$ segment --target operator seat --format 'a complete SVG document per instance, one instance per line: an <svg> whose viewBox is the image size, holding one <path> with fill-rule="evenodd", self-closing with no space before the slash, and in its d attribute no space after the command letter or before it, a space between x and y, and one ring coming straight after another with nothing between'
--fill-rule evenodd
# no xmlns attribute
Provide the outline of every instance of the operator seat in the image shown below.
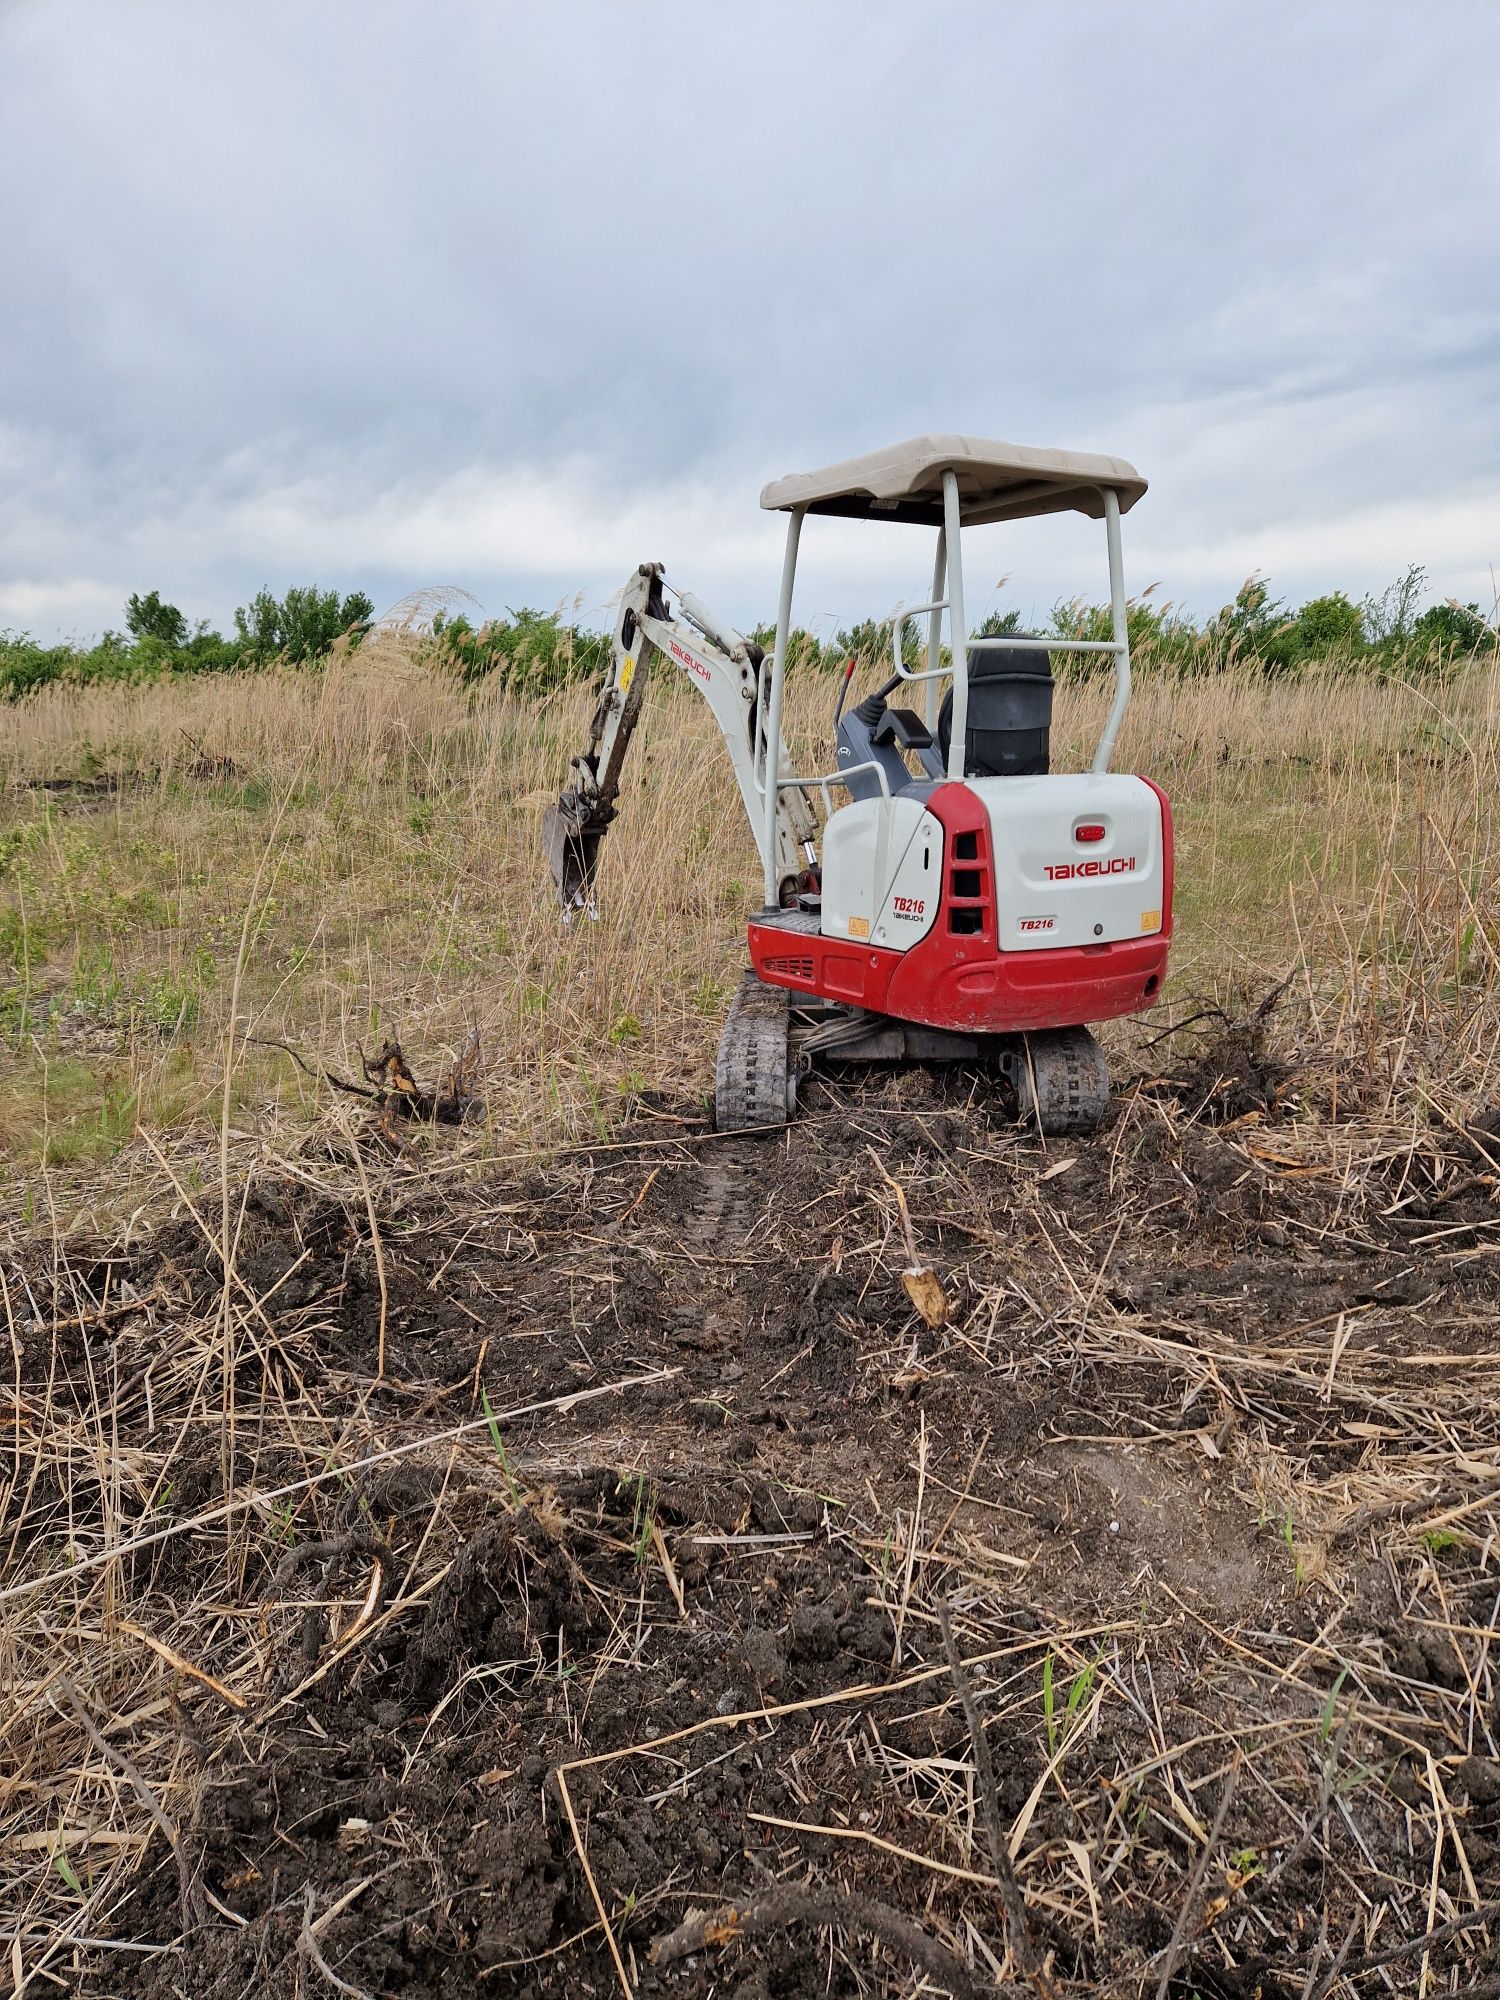
<svg viewBox="0 0 1500 2000"><path fill-rule="evenodd" d="M985 647L968 652L969 685L964 764L966 778L1046 775L1050 766L1050 729L1054 684L1049 654L1039 650ZM945 768L951 743L953 695L950 688L940 708L937 727L939 751Z"/></svg>

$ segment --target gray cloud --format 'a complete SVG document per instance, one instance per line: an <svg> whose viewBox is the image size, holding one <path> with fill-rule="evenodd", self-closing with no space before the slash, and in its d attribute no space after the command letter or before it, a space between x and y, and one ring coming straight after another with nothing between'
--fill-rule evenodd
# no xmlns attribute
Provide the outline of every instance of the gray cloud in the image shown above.
<svg viewBox="0 0 1500 2000"><path fill-rule="evenodd" d="M1210 609L1258 564L1288 593L1377 586L1408 560L1427 562L1435 590L1489 600L1500 551L1499 15L1487 4L1168 5L762 4L729 11L680 4L193 6L185 0L50 0L0 11L0 173L12 195L0 274L0 624L87 631L116 618L127 590L154 586L216 621L261 582L336 581L388 601L420 583L459 582L489 604L604 599L633 560L659 555L743 620L764 614L774 594L779 532L755 507L763 479L929 427L1110 450L1134 459L1154 482L1127 543L1133 578ZM909 537L829 530L809 540L809 609L837 619L922 587L926 555ZM995 547L1026 606L1095 582L1091 549L1047 523Z"/></svg>

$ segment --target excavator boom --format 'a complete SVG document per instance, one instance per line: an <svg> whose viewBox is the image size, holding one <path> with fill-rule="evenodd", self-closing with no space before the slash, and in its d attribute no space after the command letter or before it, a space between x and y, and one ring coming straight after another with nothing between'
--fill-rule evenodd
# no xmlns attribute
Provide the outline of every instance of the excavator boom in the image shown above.
<svg viewBox="0 0 1500 2000"><path fill-rule="evenodd" d="M544 817L542 846L567 917L580 910L595 915L594 887L600 844L615 816L624 762L639 718L656 655L663 654L681 669L707 701L719 725L758 850L762 842L765 747L760 735L763 655L759 649L717 618L689 592L672 589L679 615L669 616L662 566L643 563L621 593L608 673L600 690L586 751L570 760L575 777ZM777 879L790 883L809 857L817 823L801 791L780 792L776 823ZM778 744L777 772L787 773L786 751Z"/></svg>

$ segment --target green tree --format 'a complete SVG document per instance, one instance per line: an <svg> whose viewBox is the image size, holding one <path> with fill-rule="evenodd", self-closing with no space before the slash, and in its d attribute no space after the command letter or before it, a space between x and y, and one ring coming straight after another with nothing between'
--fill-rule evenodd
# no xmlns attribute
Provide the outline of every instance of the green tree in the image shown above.
<svg viewBox="0 0 1500 2000"><path fill-rule="evenodd" d="M1294 630L1302 656L1310 658L1337 652L1347 653L1362 649L1365 642L1363 611L1342 592L1336 591L1305 603L1297 614Z"/></svg>
<svg viewBox="0 0 1500 2000"><path fill-rule="evenodd" d="M170 650L178 650L186 643L188 635L187 621L175 605L163 602L158 591L153 590L143 596L134 592L129 598L125 613L127 627L133 638L158 641Z"/></svg>
<svg viewBox="0 0 1500 2000"><path fill-rule="evenodd" d="M76 655L69 645L44 646L25 633L3 632L0 636L0 694L9 699L17 699L65 676Z"/></svg>
<svg viewBox="0 0 1500 2000"><path fill-rule="evenodd" d="M264 588L252 600L250 606L235 609L235 623L241 654L256 664L279 658L297 664L328 655L336 641L347 634L361 636L373 613L372 601L359 591L340 598L336 590L321 591L313 586L290 589L280 601Z"/></svg>
<svg viewBox="0 0 1500 2000"><path fill-rule="evenodd" d="M835 661L841 665L852 657L862 667L878 668L887 679L894 668L892 619L865 619L836 633L830 650ZM922 617L907 622L903 630L903 660L908 668L916 668L925 658L927 619Z"/></svg>
<svg viewBox="0 0 1500 2000"><path fill-rule="evenodd" d="M987 638L1018 635L1022 632L1021 614L1017 608L1004 613L993 611L989 613L971 636Z"/></svg>
<svg viewBox="0 0 1500 2000"><path fill-rule="evenodd" d="M1477 602L1461 605L1452 600L1430 606L1414 621L1413 638L1425 652L1473 653L1495 643L1496 634L1481 616Z"/></svg>
<svg viewBox="0 0 1500 2000"><path fill-rule="evenodd" d="M1269 670L1286 671L1311 661L1330 657L1352 659L1366 651L1363 611L1339 591L1306 602L1293 618L1272 631L1262 642L1262 657Z"/></svg>
<svg viewBox="0 0 1500 2000"><path fill-rule="evenodd" d="M1149 655L1154 663L1185 671L1202 662L1208 651L1191 619L1176 610L1170 602L1151 603L1150 594L1157 586L1153 584L1126 604L1127 635L1133 655ZM1050 616L1050 631L1058 637L1102 643L1113 639L1113 615L1111 605L1091 604L1081 597L1055 603ZM1053 656L1054 672L1068 679L1113 674L1114 666L1112 655L1059 652Z"/></svg>
<svg viewBox="0 0 1500 2000"><path fill-rule="evenodd" d="M1284 603L1271 597L1268 580L1254 572L1241 586L1232 603L1221 608L1206 629L1208 635L1222 643L1227 658L1247 653L1264 659L1271 639L1289 623Z"/></svg>

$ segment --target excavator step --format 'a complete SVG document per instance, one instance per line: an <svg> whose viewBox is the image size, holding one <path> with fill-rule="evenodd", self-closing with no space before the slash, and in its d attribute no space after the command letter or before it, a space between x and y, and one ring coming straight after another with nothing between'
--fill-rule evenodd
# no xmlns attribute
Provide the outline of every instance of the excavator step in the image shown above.
<svg viewBox="0 0 1500 2000"><path fill-rule="evenodd" d="M1087 1027L1029 1034L1014 1063L1014 1077L1022 1123L1034 1123L1046 1136L1082 1135L1096 1130L1108 1110L1110 1099L1107 1063L1102 1048Z"/></svg>
<svg viewBox="0 0 1500 2000"><path fill-rule="evenodd" d="M760 982L753 971L747 971L735 996L720 1041L716 1066L715 1125L720 1132L779 1128L786 1125L792 1108L795 1080L789 1064L789 992Z"/></svg>

